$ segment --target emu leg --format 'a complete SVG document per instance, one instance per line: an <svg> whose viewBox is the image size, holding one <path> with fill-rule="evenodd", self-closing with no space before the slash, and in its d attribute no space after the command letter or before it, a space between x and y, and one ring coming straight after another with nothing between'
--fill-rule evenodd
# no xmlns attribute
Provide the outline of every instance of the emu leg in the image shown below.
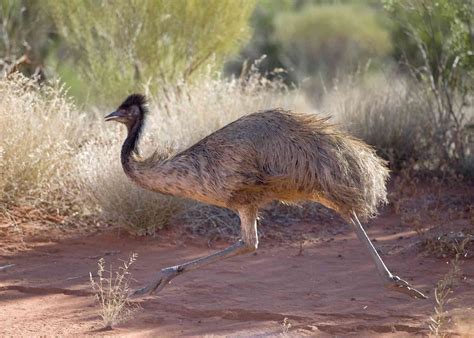
<svg viewBox="0 0 474 338"><path fill-rule="evenodd" d="M393 275L388 269L379 255L377 251L373 245L354 211L351 220L352 224L357 235L359 239L365 246L368 250L370 255L375 263L377 270L379 274L386 282L385 286L390 289L407 294L415 298L421 299L425 299L427 298L424 294L412 287L409 283L402 279L397 276Z"/></svg>
<svg viewBox="0 0 474 338"><path fill-rule="evenodd" d="M160 291L174 278L186 272L198 269L202 267L220 260L232 257L238 255L254 251L257 249L258 243L256 220L257 210L248 208L239 212L241 224L242 239L226 249L222 250L210 255L203 257L178 265L164 268L159 272L157 277L148 285L133 292L133 295L142 295L148 293L156 293Z"/></svg>
<svg viewBox="0 0 474 338"><path fill-rule="evenodd" d="M183 273L194 270L215 262L219 260L245 253L250 251L242 239L240 240L233 245L223 250L207 256L203 257L181 264L175 266L167 267L161 270L156 278L148 285L133 292L134 295L142 295L148 293L156 293L160 291L173 279Z"/></svg>

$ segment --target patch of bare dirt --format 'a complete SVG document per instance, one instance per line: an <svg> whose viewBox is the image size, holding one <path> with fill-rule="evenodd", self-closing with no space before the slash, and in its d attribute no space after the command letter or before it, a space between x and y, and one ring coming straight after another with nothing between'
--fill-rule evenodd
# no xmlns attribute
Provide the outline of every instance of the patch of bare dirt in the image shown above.
<svg viewBox="0 0 474 338"><path fill-rule="evenodd" d="M89 272L95 272L100 256L116 267L133 252L138 252L138 261L130 268L138 286L148 283L160 268L205 255L229 245L227 241L209 242L209 238L190 235L182 226L157 233L156 237L132 237L114 228L94 227L86 231L80 227L67 231L68 227L36 226L36 234L28 236L15 246L16 232L4 225L0 234L0 267L7 267L0 270L0 335L89 335L148 336L271 336L283 334L298 336L408 336L429 334L427 321L434 312L433 291L437 282L450 268L450 257L439 257L422 251L422 235L392 207L387 207L380 216L368 225L368 232L391 270L431 297L426 301L412 299L384 288L367 253L349 226L332 216L314 223L306 219L293 225L280 224L272 225L268 220L262 225L265 236L257 253L224 260L199 271L194 271L177 278L159 294L136 300L142 308L134 316L111 331L103 331L89 283ZM435 231L454 232L461 230L472 233L473 225L468 205L473 197L473 187L463 187L444 191L454 197L447 202L456 206L456 212L450 212L442 227L431 225L429 216L422 214L423 233L430 234ZM455 285L449 309L457 309L460 314L458 333L469 333L473 325L467 318L472 318L474 302L474 265L471 257L462 261L462 277ZM430 194L418 192L407 205L412 209L426 204ZM438 207L444 212L451 210L444 199Z"/></svg>

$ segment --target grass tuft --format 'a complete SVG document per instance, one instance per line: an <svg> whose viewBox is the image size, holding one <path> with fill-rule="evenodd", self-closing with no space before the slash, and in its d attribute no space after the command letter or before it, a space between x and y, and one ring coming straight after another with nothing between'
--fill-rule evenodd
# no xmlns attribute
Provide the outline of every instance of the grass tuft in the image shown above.
<svg viewBox="0 0 474 338"><path fill-rule="evenodd" d="M131 293L130 284L132 278L129 269L132 264L136 261L137 253L132 253L126 262L125 260L119 270L114 273L111 265L110 270L106 270L105 265L105 261L102 257L98 262L97 280L90 272L90 281L92 289L96 292L96 297L99 303L100 309L100 314L105 329L112 329L113 326L129 318L132 313L137 309L137 306L132 304L129 299L130 291Z"/></svg>

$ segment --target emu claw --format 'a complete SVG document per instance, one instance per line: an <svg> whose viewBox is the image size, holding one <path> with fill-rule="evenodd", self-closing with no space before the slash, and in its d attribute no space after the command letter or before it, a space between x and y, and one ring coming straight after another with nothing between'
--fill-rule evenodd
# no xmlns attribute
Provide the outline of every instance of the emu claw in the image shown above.
<svg viewBox="0 0 474 338"><path fill-rule="evenodd" d="M410 285L409 283L397 276L391 276L390 278L389 276L389 281L386 285L386 287L395 291L407 294L414 298L419 299L427 299L427 297L422 293Z"/></svg>
<svg viewBox="0 0 474 338"><path fill-rule="evenodd" d="M168 285L171 280L180 274L183 271L177 267L172 267L170 268L166 268L161 270L158 275L153 281L153 282L147 285L132 292L131 296L137 296L147 294L155 294L162 290L166 285Z"/></svg>

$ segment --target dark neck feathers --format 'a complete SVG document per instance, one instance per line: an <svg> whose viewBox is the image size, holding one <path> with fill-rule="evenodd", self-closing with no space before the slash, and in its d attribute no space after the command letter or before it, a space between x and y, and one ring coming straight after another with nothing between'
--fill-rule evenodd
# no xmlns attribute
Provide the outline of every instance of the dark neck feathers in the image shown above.
<svg viewBox="0 0 474 338"><path fill-rule="evenodd" d="M139 154L138 148L138 144L143 127L144 123L143 124L143 119L138 119L133 123L127 126L128 134L126 139L123 144L121 152L121 160L124 170L127 174L131 174L133 169L131 165L134 160L135 162L134 156Z"/></svg>
<svg viewBox="0 0 474 338"><path fill-rule="evenodd" d="M121 152L121 160L124 172L127 176L139 186L152 191L184 197L188 197L191 192L196 193L196 190L202 182L196 181L196 177L200 176L191 174L192 169L181 161L156 152L148 158L141 158L138 155L138 145L140 137L144 124L144 119L139 118L132 123L127 124L128 134L126 139L123 144ZM207 200L202 200L203 196L201 192L201 201L209 201ZM188 174L181 174L184 172Z"/></svg>

